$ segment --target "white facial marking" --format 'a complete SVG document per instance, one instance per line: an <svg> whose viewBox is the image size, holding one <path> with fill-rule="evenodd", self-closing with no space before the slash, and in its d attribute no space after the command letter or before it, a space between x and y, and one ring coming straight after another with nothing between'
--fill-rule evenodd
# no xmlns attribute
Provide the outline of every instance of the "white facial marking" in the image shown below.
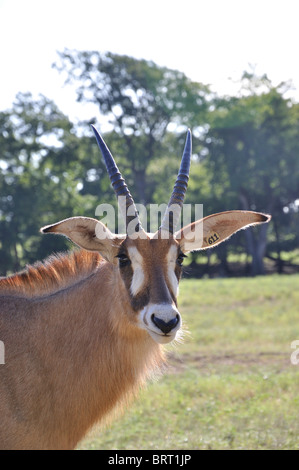
<svg viewBox="0 0 299 470"><path fill-rule="evenodd" d="M132 282L130 288L131 293L134 297L135 296L140 292L143 287L145 278L144 276L143 265L143 261L142 257L137 248L133 246L128 248L128 252L132 265L133 271L133 275Z"/></svg>
<svg viewBox="0 0 299 470"><path fill-rule="evenodd" d="M167 257L167 271L168 279L173 293L176 297L178 294L178 280L175 274L175 265L177 258L177 247L174 245L170 247Z"/></svg>
<svg viewBox="0 0 299 470"><path fill-rule="evenodd" d="M168 343L175 339L181 327L181 321L179 312L174 304L149 304L140 311L139 318L139 323L140 327L148 331L150 335L157 343L164 344ZM166 335L155 325L152 319L152 315L154 315L160 319L167 323L172 320L178 316L179 317L179 321L176 326Z"/></svg>

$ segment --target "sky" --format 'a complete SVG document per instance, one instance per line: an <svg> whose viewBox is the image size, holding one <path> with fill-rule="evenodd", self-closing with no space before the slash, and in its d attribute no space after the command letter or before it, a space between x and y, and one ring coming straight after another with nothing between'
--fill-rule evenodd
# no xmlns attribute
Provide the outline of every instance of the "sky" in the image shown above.
<svg viewBox="0 0 299 470"><path fill-rule="evenodd" d="M0 111L10 108L17 93L31 91L35 97L40 93L53 100L63 112L75 120L87 118L88 107L77 103L74 89L64 85L63 77L51 66L57 59L57 52L66 49L108 51L154 61L158 65L182 71L193 80L206 84L220 94L234 94L237 89L236 81L241 77L243 71L253 65L257 73L266 73L275 86L283 81L291 80L294 86L289 95L299 102L299 14L299 0L163 0L90 0L86 1L70 0L0 0Z"/></svg>

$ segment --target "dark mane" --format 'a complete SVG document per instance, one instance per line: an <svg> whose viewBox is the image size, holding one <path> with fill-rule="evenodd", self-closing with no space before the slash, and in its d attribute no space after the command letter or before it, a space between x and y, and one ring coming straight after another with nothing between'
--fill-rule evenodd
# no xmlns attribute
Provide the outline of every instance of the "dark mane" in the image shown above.
<svg viewBox="0 0 299 470"><path fill-rule="evenodd" d="M98 252L91 252L84 250L78 250L71 252L52 255L43 262L38 262L31 266L27 266L25 270L11 276L4 278L0 278L0 294L11 294L11 293L24 295L28 297L32 297L54 292L71 285L76 282L85 278L89 275L96 271L99 265L104 260Z"/></svg>

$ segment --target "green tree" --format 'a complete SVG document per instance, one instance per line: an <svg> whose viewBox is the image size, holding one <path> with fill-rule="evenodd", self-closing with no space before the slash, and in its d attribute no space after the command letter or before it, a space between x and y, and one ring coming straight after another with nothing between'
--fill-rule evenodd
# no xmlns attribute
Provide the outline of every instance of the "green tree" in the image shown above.
<svg viewBox="0 0 299 470"><path fill-rule="evenodd" d="M58 54L61 62L54 67L67 74L67 82L76 84L78 101L96 103L102 116L106 116L113 131L113 137L106 135L107 142L115 155L120 158L122 170L129 175L130 185L139 203L147 203L153 201L152 196L155 189L148 170L154 158L161 159L164 155L165 148L162 143L167 130L171 127L183 126L184 132L188 126L198 126L198 119L204 121L211 103L212 94L207 86L193 82L180 72L159 66L152 62L109 53L103 54L93 51L82 52L67 50Z"/></svg>
<svg viewBox="0 0 299 470"><path fill-rule="evenodd" d="M72 134L72 125L66 117L59 111L53 102L42 96L38 100L34 100L30 94L18 94L12 110L0 113L0 269L1 275L18 270L27 263L31 263L48 255L54 251L66 249L68 245L63 239L54 240L50 237L44 237L38 233L40 227L60 219L76 215L90 204L88 196L84 198L79 194L78 187L82 182L79 176L82 165L78 164L79 144L79 139Z"/></svg>
<svg viewBox="0 0 299 470"><path fill-rule="evenodd" d="M234 204L244 210L257 210L272 214L278 237L283 221L284 210L298 198L299 190L299 143L297 138L299 127L298 105L284 97L284 84L275 88L265 76L259 79L252 74L245 73L242 80L246 85L246 96L230 98L220 101L211 121L211 127L206 139L207 146L209 151L209 163L213 176L213 183L219 185L223 184L223 193L221 197L226 198L225 189L229 181L230 193L233 193ZM266 251L267 241L267 232L272 225L266 224L257 230L249 230L245 232L247 251L252 257L252 274L260 274L264 272L263 259Z"/></svg>

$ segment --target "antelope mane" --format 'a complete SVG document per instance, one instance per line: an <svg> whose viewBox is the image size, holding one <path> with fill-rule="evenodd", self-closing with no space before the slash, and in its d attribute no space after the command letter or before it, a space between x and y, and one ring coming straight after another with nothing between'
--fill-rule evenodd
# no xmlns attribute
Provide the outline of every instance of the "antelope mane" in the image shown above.
<svg viewBox="0 0 299 470"><path fill-rule="evenodd" d="M68 253L61 253L52 255L42 262L38 262L31 266L27 266L25 270L8 277L0 279L0 295L18 294L27 297L37 297L57 292L81 281L96 272L104 260L98 252L91 252L81 249Z"/></svg>

